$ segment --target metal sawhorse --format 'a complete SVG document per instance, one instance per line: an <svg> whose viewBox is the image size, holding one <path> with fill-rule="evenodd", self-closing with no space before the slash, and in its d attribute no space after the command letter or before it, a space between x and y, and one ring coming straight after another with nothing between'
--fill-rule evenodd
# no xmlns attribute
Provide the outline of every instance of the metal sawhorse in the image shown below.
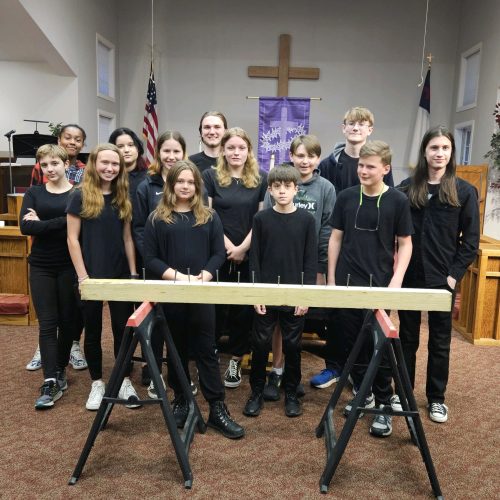
<svg viewBox="0 0 500 500"><path fill-rule="evenodd" d="M384 310L379 310L367 312L363 326L350 354L339 381L327 405L316 431L316 436L320 439L324 434L327 453L327 462L320 480L320 491L325 494L346 448L358 419L359 413L376 414L386 414L405 417L412 441L418 447L426 467L433 493L438 500L443 498L425 436L421 420L406 366L404 360L402 348L398 333ZM366 339L371 333L374 345L373 354L360 387L352 403L352 410L346 420L338 437L335 431L333 419L333 413L343 389L348 384L348 378ZM362 406L371 389L377 370L381 363L385 352L387 352L393 377L395 381L396 391L400 399L403 411L394 411L389 404L382 409L367 409Z"/></svg>
<svg viewBox="0 0 500 500"><path fill-rule="evenodd" d="M161 305L145 301L128 320L121 346L102 401L97 413L78 462L68 484L74 485L80 476L99 432L105 429L108 420L115 404L126 404L130 402L137 402L143 405L159 404L183 475L185 488L191 489L193 478L188 458L189 449L196 429L201 433L206 432L206 425L192 393L191 388L169 330L162 310ZM167 396L166 390L151 346L151 337L155 329L162 332L170 359L169 370L175 370L181 384L183 393L188 403L188 417L182 430L178 430ZM127 367L132 360L142 360L133 356L138 343L141 344L143 356L149 367L152 381L158 394L158 399L138 400L134 397L132 401L117 398L124 378Z"/></svg>

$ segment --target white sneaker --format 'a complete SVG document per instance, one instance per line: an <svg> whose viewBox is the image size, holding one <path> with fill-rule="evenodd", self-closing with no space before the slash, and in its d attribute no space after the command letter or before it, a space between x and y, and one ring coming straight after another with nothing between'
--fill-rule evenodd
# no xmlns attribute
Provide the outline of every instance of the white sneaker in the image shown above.
<svg viewBox="0 0 500 500"><path fill-rule="evenodd" d="M399 395L395 394L390 398L390 404L393 411L403 411L403 409L400 400Z"/></svg>
<svg viewBox="0 0 500 500"><path fill-rule="evenodd" d="M101 380L97 380L92 383L91 390L88 399L86 403L86 408L93 411L98 410L102 401L105 391L105 383Z"/></svg>
<svg viewBox="0 0 500 500"><path fill-rule="evenodd" d="M153 380L151 380L150 384L147 390L148 396L152 399L158 399L158 393L155 387ZM165 390L166 390L166 386L163 377L161 377L163 384Z"/></svg>
<svg viewBox="0 0 500 500"><path fill-rule="evenodd" d="M70 353L70 358L69 362L75 370L82 370L88 367L86 360L80 346L79 342L73 341L72 347Z"/></svg>
<svg viewBox="0 0 500 500"><path fill-rule="evenodd" d="M30 371L34 371L40 369L42 366L40 350L39 346L37 346L37 348L31 361L26 365L26 369Z"/></svg>
<svg viewBox="0 0 500 500"><path fill-rule="evenodd" d="M129 378L124 378L118 396L121 399L128 400L132 397L132 400L130 400L130 404L125 404L126 408L137 408L143 406L138 403L132 402L134 398L139 401L138 395L131 382Z"/></svg>

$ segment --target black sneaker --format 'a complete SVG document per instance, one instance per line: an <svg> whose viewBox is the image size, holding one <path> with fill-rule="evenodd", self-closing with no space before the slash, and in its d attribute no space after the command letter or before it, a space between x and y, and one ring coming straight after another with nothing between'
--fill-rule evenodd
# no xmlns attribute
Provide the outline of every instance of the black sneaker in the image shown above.
<svg viewBox="0 0 500 500"><path fill-rule="evenodd" d="M392 416L385 414L379 414L375 415L372 423L370 427L370 434L379 437L389 437L392 433ZM383 410L385 405L379 405L379 409Z"/></svg>
<svg viewBox="0 0 500 500"><path fill-rule="evenodd" d="M40 389L40 397L36 400L35 405L35 409L46 409L52 407L57 400L61 398L63 394L61 389L58 383L51 380L44 382Z"/></svg>
<svg viewBox="0 0 500 500"><path fill-rule="evenodd" d="M263 393L258 391L253 391L251 395L247 401L243 410L243 414L247 416L254 417L258 416L263 406Z"/></svg>
<svg viewBox="0 0 500 500"><path fill-rule="evenodd" d="M235 388L240 385L242 380L241 375L241 360L230 359L228 367L224 375L224 386L230 388Z"/></svg>
<svg viewBox="0 0 500 500"><path fill-rule="evenodd" d="M228 410L224 402L222 401L216 401L211 403L210 404L210 411L207 425L218 431L228 438L233 439L237 439L243 437L245 433L243 428L232 419Z"/></svg>
<svg viewBox="0 0 500 500"><path fill-rule="evenodd" d="M366 399L365 400L364 408L374 408L375 406L375 399L373 393L370 393ZM354 399L353 397L345 407L343 413L345 417L349 416L352 409ZM364 414L363 412L360 412L357 418L361 418ZM356 389L356 393L357 395L357 391Z"/></svg>
<svg viewBox="0 0 500 500"><path fill-rule="evenodd" d="M67 390L68 386L66 374L66 370L61 370L63 371L58 371L56 374L56 380L61 390L63 391Z"/></svg>
<svg viewBox="0 0 500 500"><path fill-rule="evenodd" d="M188 414L189 409L187 401L183 395L177 395L172 402L172 409L176 424L178 428L183 428L185 424Z"/></svg>
<svg viewBox="0 0 500 500"><path fill-rule="evenodd" d="M301 415L302 411L301 404L297 396L296 391L288 391L285 395L285 413L287 417L296 417Z"/></svg>
<svg viewBox="0 0 500 500"><path fill-rule="evenodd" d="M264 400L269 401L278 401L280 398L280 387L282 382L283 376L275 372L276 371L271 371L268 377L268 379L263 391L263 396Z"/></svg>
<svg viewBox="0 0 500 500"><path fill-rule="evenodd" d="M142 366L141 373L141 382L143 386L149 386L151 382L151 376L150 374L148 365L147 364Z"/></svg>

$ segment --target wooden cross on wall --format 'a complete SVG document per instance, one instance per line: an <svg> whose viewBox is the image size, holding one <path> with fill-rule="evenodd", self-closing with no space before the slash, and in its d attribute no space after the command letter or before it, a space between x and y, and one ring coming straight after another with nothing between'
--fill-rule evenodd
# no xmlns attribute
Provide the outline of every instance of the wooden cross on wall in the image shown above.
<svg viewBox="0 0 500 500"><path fill-rule="evenodd" d="M279 38L279 59L278 66L248 66L248 77L278 78L278 88L277 97L288 97L288 85L289 79L303 79L318 80L320 73L319 68L296 67L290 67L290 54L291 36L287 34L281 34Z"/></svg>

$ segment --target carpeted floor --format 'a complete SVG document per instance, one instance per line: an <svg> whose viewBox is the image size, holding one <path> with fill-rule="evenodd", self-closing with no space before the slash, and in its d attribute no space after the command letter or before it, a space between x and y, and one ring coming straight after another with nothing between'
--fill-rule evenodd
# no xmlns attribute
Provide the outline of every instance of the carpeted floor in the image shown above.
<svg viewBox="0 0 500 500"><path fill-rule="evenodd" d="M311 375L323 367L322 358L308 352L303 353L303 378L306 389L303 416L292 420L284 416L283 402L267 403L260 417L253 419L244 417L241 412L249 392L248 376L239 388L227 391L227 402L232 414L246 428L246 436L238 441L227 440L212 430L196 435L190 451L190 461L194 477L193 490L185 491L181 474L158 407L150 406L134 410L116 406L106 429L99 435L78 484L70 487L67 483L75 466L95 415L84 408L90 385L88 371L68 370L69 388L53 409L37 413L33 406L42 378L41 371L29 372L23 368L33 353L37 340L36 327L2 327L0 329L1 375L5 388L2 407L2 431L0 437L0 498L188 498L195 499L218 498L321 498L318 483L326 461L324 441L315 437L315 429L333 389L313 390L307 383ZM500 349L493 347L474 347L454 333L452 344L452 362L447 401L451 416L445 425L429 422L425 412L424 374L425 370L425 335L419 359L416 397L422 412L425 431L443 493L448 499L499 499L498 471L500 460L499 408L500 404ZM328 497L343 499L417 499L432 498L431 488L417 448L411 444L404 419L395 419L393 436L378 440L368 434L370 418L365 416L358 424L328 491ZM109 374L112 364L109 321L105 336L105 373ZM197 400L205 417L208 407L199 394ZM139 388L139 369L132 374L135 387ZM344 422L338 409L336 415L337 428ZM345 390L341 403L345 403L351 395ZM225 368L228 357L223 355L221 370Z"/></svg>

